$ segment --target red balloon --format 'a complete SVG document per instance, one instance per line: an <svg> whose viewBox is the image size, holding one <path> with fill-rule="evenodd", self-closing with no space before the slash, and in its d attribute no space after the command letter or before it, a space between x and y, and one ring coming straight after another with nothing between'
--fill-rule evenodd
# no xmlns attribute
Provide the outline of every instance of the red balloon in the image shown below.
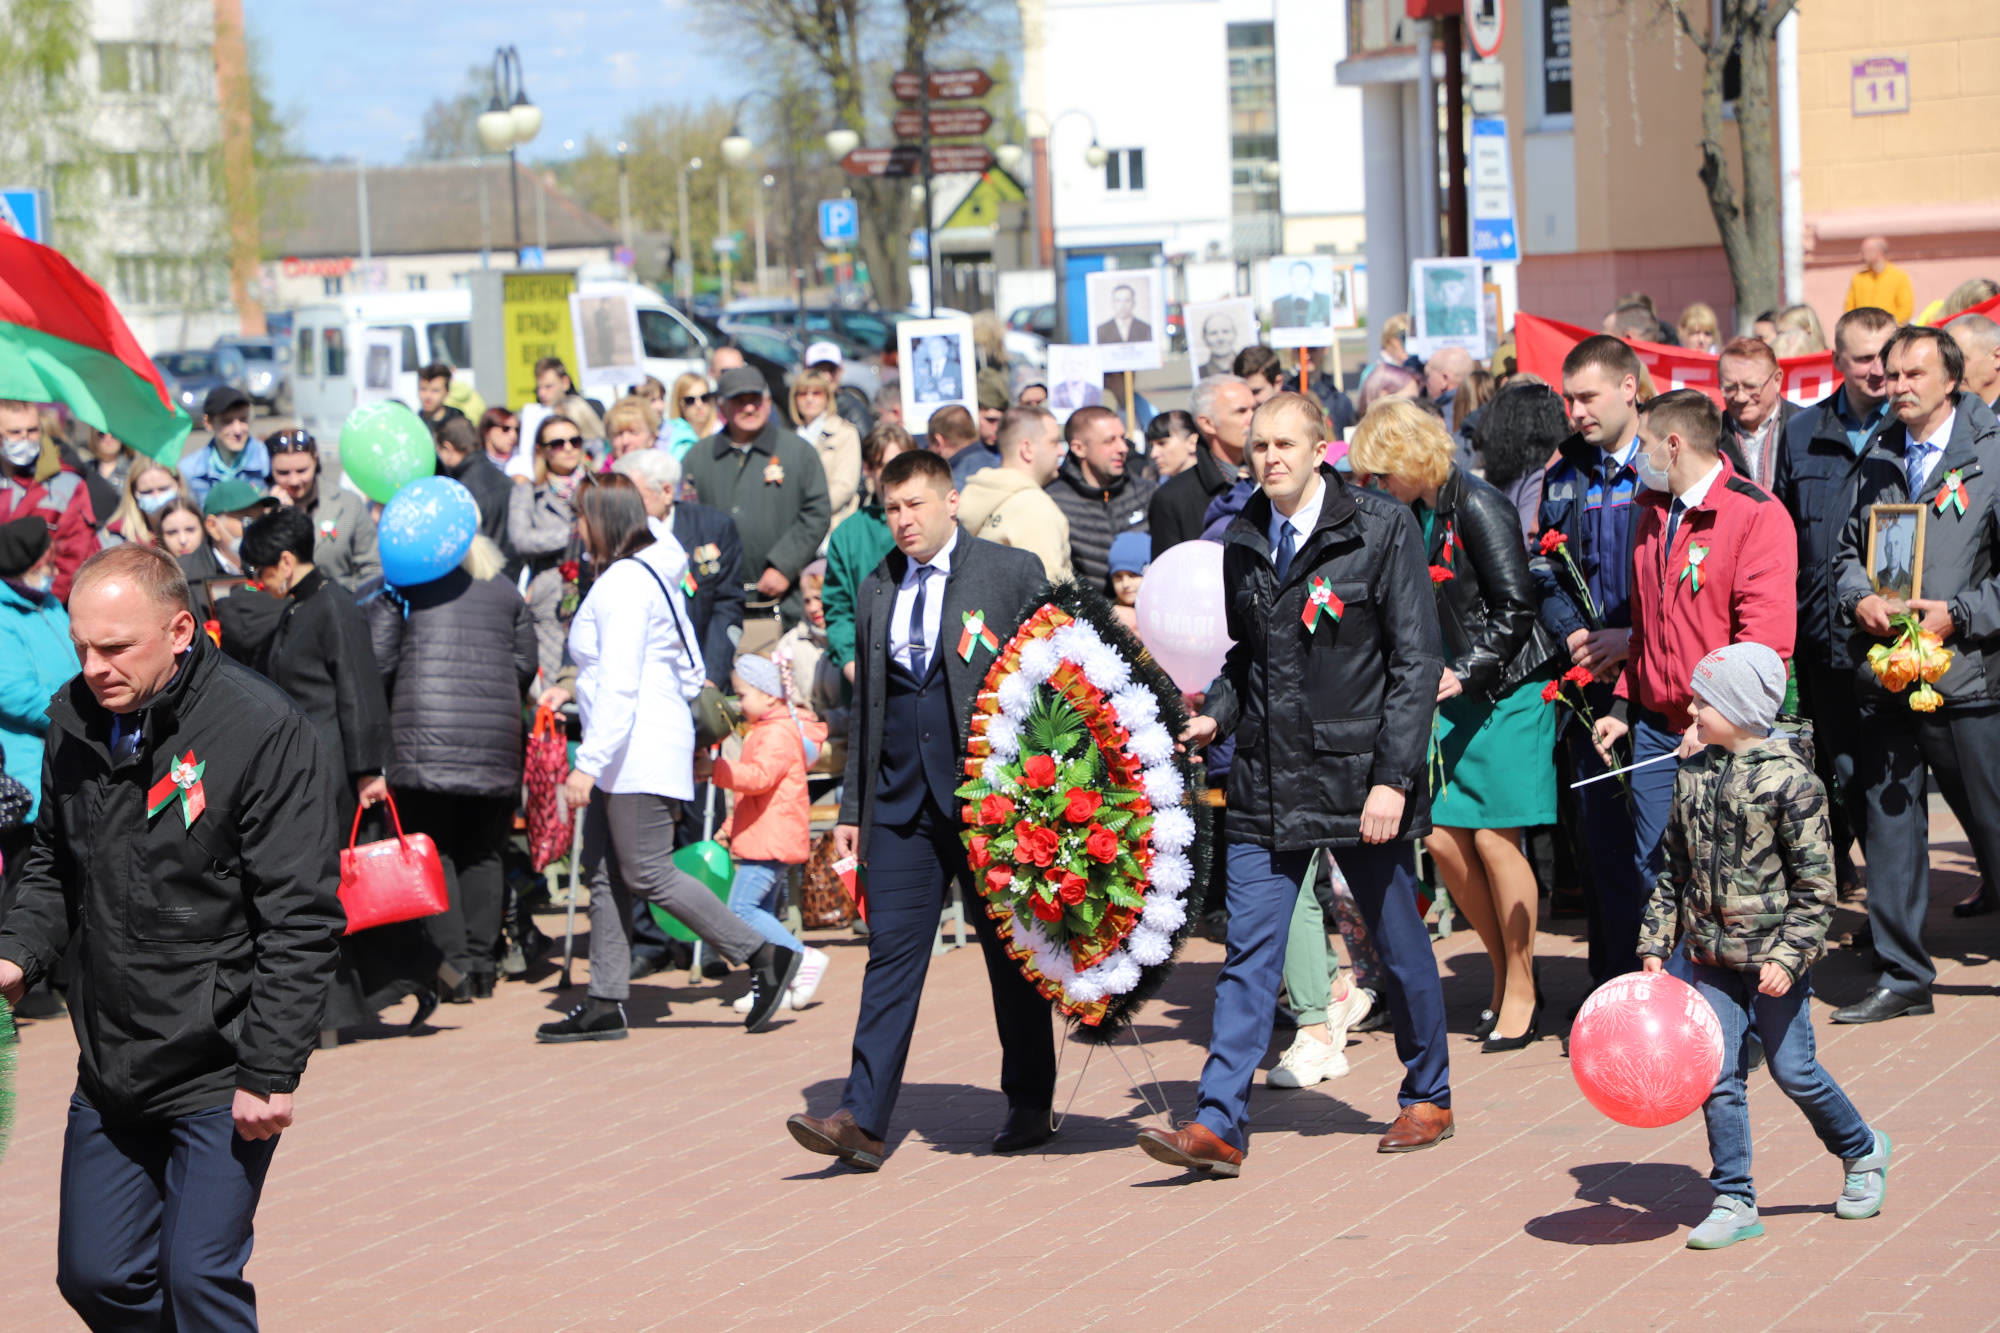
<svg viewBox="0 0 2000 1333"><path fill-rule="evenodd" d="M1690 985L1664 972L1639 972L1617 976L1595 990L1582 1007L1571 1030L1569 1051L1573 1076L1587 1100L1604 1115L1620 1123L1645 1129L1678 1122L1703 1104L1717 1082L1723 1055L1723 1031L1711 1005Z"/></svg>

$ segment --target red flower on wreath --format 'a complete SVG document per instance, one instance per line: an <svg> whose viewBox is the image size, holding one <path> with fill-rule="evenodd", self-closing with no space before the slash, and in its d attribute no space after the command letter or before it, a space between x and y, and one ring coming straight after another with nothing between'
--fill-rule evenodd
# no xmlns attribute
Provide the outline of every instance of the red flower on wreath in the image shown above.
<svg viewBox="0 0 2000 1333"><path fill-rule="evenodd" d="M1045 900L1038 894L1031 894L1029 898L1031 908L1035 917L1042 921L1052 923L1060 921L1064 912L1063 906L1060 902Z"/></svg>
<svg viewBox="0 0 2000 1333"><path fill-rule="evenodd" d="M971 868L977 870L987 868L993 861L989 850L990 836L982 834L971 836L968 845L968 862Z"/></svg>
<svg viewBox="0 0 2000 1333"><path fill-rule="evenodd" d="M1045 868L1051 866L1059 846L1059 835L1052 829L1032 825L1024 820L1015 825L1016 845L1014 859L1019 864L1032 864Z"/></svg>
<svg viewBox="0 0 2000 1333"><path fill-rule="evenodd" d="M979 805L976 822L980 824L998 826L1004 825L1015 811L1015 803L1005 795L998 793L990 793L982 799Z"/></svg>
<svg viewBox="0 0 2000 1333"><path fill-rule="evenodd" d="M1546 555L1554 554L1566 545L1567 538L1561 531L1554 529L1545 530L1540 539L1539 549L1541 554Z"/></svg>
<svg viewBox="0 0 2000 1333"><path fill-rule="evenodd" d="M1067 871L1058 872L1057 883L1057 895L1061 903L1068 906L1080 905L1086 898L1088 889L1088 881L1083 877Z"/></svg>
<svg viewBox="0 0 2000 1333"><path fill-rule="evenodd" d="M1554 703L1558 698L1561 692L1562 683L1558 681L1551 681L1546 683L1541 692L1541 698L1546 703Z"/></svg>
<svg viewBox="0 0 2000 1333"><path fill-rule="evenodd" d="M1142 795L1127 805L1127 810L1136 818L1143 818L1151 815L1152 807L1149 799Z"/></svg>
<svg viewBox="0 0 2000 1333"><path fill-rule="evenodd" d="M1456 575L1450 568L1440 565L1433 565L1428 568L1434 585L1452 580Z"/></svg>
<svg viewBox="0 0 2000 1333"><path fill-rule="evenodd" d="M1032 789L1046 789L1054 784L1057 774L1055 761L1049 755L1032 755L1025 760L1022 766L1022 784Z"/></svg>
<svg viewBox="0 0 2000 1333"><path fill-rule="evenodd" d="M1590 669L1579 665L1571 668L1562 674L1562 681L1580 686L1588 686L1594 681L1594 675Z"/></svg>
<svg viewBox="0 0 2000 1333"><path fill-rule="evenodd" d="M985 879L989 892L997 893L1005 891L1011 886L1014 876L1013 868L1005 865L995 865L987 870Z"/></svg>
<svg viewBox="0 0 2000 1333"><path fill-rule="evenodd" d="M1119 849L1119 841L1117 835L1111 830L1101 825L1092 824L1088 832L1085 844L1085 851L1093 859L1106 865L1116 859Z"/></svg>
<svg viewBox="0 0 2000 1333"><path fill-rule="evenodd" d="M1068 822L1078 824L1090 822L1104 802L1099 792L1073 787L1068 790L1065 818Z"/></svg>

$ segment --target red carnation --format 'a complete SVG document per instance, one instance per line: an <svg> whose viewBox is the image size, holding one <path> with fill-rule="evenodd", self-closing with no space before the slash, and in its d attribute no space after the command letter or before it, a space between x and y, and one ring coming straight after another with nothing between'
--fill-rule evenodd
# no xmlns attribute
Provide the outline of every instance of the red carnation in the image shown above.
<svg viewBox="0 0 2000 1333"><path fill-rule="evenodd" d="M1011 867L1004 865L995 865L987 870L985 879L989 893L997 893L1007 890L1012 884L1014 873Z"/></svg>
<svg viewBox="0 0 2000 1333"><path fill-rule="evenodd" d="M995 826L1004 825L1015 811L1015 803L1005 795L997 793L990 793L982 799L978 808L976 823Z"/></svg>
<svg viewBox="0 0 2000 1333"><path fill-rule="evenodd" d="M968 862L971 868L976 870L988 867L993 860L988 849L990 836L981 834L972 836L969 840L968 855Z"/></svg>
<svg viewBox="0 0 2000 1333"><path fill-rule="evenodd" d="M1088 881L1083 877L1067 871L1063 871L1058 873L1058 897L1061 903L1068 906L1080 905L1087 897Z"/></svg>
<svg viewBox="0 0 2000 1333"><path fill-rule="evenodd" d="M1588 668L1579 665L1571 668L1564 673L1562 677L1563 681L1581 686L1588 686L1593 682L1594 678L1592 671Z"/></svg>
<svg viewBox="0 0 2000 1333"><path fill-rule="evenodd" d="M1035 789L1044 789L1052 786L1056 779L1057 771L1055 762L1050 756L1043 754L1031 756L1024 761L1022 768L1024 786Z"/></svg>
<svg viewBox="0 0 2000 1333"><path fill-rule="evenodd" d="M1152 812L1151 802L1143 795L1130 803L1126 808L1136 818L1143 818L1149 816Z"/></svg>
<svg viewBox="0 0 2000 1333"><path fill-rule="evenodd" d="M1072 787L1068 790L1065 817L1068 822L1077 824L1088 823L1094 816L1103 803L1102 796L1098 792L1081 788Z"/></svg>
<svg viewBox="0 0 2000 1333"><path fill-rule="evenodd" d="M1539 550L1544 555L1553 554L1566 545L1567 538L1561 531L1554 529L1548 529L1541 535Z"/></svg>
<svg viewBox="0 0 2000 1333"><path fill-rule="evenodd" d="M1030 906L1035 917L1042 921L1052 923L1060 921L1063 915L1064 909L1061 903L1043 899L1037 892L1029 896Z"/></svg>
<svg viewBox="0 0 2000 1333"><path fill-rule="evenodd" d="M1117 835L1111 830L1101 825L1092 824L1088 832L1085 844L1086 853L1095 860L1101 863L1108 863L1115 859L1118 853L1119 845Z"/></svg>
<svg viewBox="0 0 2000 1333"><path fill-rule="evenodd" d="M1552 681L1545 684L1541 692L1541 698L1546 703L1554 703L1558 698L1561 691L1561 681Z"/></svg>
<svg viewBox="0 0 2000 1333"><path fill-rule="evenodd" d="M1054 830L1033 825L1025 821L1020 821L1015 826L1016 844L1014 859L1019 864L1032 864L1045 868L1052 864L1058 848L1059 836Z"/></svg>
<svg viewBox="0 0 2000 1333"><path fill-rule="evenodd" d="M1440 565L1433 565L1428 568L1434 584L1440 584L1451 580L1455 577L1454 573L1450 568Z"/></svg>

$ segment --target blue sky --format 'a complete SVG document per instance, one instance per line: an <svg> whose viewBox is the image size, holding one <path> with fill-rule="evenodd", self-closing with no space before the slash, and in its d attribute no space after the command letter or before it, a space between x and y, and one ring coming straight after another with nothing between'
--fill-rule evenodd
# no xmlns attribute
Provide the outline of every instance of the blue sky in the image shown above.
<svg viewBox="0 0 2000 1333"><path fill-rule="evenodd" d="M244 0L247 26L259 49L273 101L296 118L299 147L315 155L385 162L402 160L431 100L458 92L468 64L489 63L496 46L519 47L529 96L545 113L540 135L525 150L530 157L559 157L564 139L611 138L625 113L663 101L696 103L739 94L747 88L728 64L709 55L685 6L677 0L607 0L567 4L560 0Z"/></svg>

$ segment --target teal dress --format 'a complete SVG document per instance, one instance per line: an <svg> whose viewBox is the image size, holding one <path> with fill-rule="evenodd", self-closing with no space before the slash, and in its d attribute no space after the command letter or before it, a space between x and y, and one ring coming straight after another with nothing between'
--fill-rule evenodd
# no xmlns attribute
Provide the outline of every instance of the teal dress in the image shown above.
<svg viewBox="0 0 2000 1333"><path fill-rule="evenodd" d="M1554 823L1557 816L1556 778L1553 761L1558 705L1542 701L1541 690L1555 676L1553 663L1493 700L1470 690L1440 704L1434 717L1431 774L1434 787L1431 817L1434 826L1464 828L1521 828ZM1413 506L1430 548L1435 512L1420 501Z"/></svg>

